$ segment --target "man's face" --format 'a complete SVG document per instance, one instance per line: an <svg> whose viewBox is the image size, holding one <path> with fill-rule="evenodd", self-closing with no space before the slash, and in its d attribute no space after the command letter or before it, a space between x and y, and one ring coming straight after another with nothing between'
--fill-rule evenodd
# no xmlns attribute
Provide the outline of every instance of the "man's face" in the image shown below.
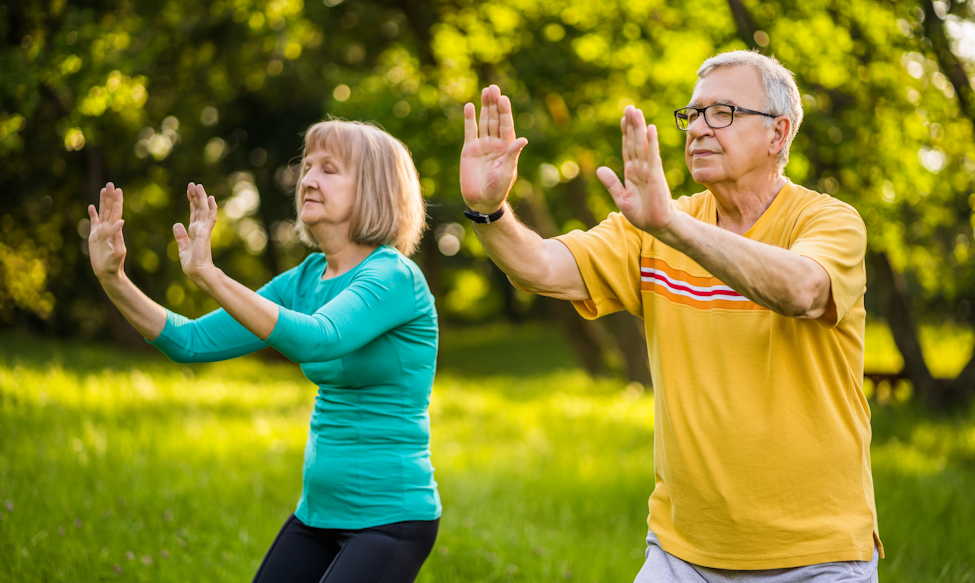
<svg viewBox="0 0 975 583"><path fill-rule="evenodd" d="M695 181L706 186L736 181L755 170L776 163L775 156L769 150L774 132L774 128L765 124L765 116L736 113L730 126L717 129L710 128L701 114L686 130L685 162ZM733 105L759 111L767 111L767 100L760 75L754 68L747 66L730 66L716 69L697 83L689 105L696 107L704 107L717 103Z"/></svg>

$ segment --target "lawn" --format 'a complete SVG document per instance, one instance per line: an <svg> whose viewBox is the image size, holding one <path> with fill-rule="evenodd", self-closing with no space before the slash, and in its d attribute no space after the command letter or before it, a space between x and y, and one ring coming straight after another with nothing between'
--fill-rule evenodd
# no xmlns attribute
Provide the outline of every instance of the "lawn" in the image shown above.
<svg viewBox="0 0 975 583"><path fill-rule="evenodd" d="M69 342L59 343L3 333L0 361L0 581L248 581L298 496L302 454L314 389L291 364L254 357L207 365L175 365L154 352ZM647 496L652 486L653 393L613 380L592 380L576 367L563 342L549 327L495 327L445 332L441 368L432 403L433 455L445 509L438 542L419 579L424 583L516 581L630 582L641 564ZM975 413L944 418L927 416L908 401L874 406L874 471L881 530L889 555L880 565L883 583L975 583ZM936 344L934 369L948 371L965 358L972 336L954 330L924 336ZM868 362L881 368L898 366L885 331L874 328L868 336Z"/></svg>

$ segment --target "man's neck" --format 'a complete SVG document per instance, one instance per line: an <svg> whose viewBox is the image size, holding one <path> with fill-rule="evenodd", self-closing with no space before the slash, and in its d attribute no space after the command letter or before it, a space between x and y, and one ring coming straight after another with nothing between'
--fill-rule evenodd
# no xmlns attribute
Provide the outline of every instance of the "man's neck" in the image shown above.
<svg viewBox="0 0 975 583"><path fill-rule="evenodd" d="M747 232L768 208L776 196L789 181L780 172L776 171L772 173L759 176L745 177L739 180L706 185L711 193L715 196L717 211L717 226L739 234Z"/></svg>

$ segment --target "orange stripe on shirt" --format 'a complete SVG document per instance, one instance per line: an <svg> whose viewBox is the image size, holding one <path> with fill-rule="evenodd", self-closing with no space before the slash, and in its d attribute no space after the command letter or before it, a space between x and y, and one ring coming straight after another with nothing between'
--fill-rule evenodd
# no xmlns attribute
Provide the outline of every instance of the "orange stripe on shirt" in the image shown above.
<svg viewBox="0 0 975 583"><path fill-rule="evenodd" d="M694 276L682 270L675 269L662 260L641 256L641 290L654 292L676 303L702 309L761 310L765 308L748 299L717 278Z"/></svg>

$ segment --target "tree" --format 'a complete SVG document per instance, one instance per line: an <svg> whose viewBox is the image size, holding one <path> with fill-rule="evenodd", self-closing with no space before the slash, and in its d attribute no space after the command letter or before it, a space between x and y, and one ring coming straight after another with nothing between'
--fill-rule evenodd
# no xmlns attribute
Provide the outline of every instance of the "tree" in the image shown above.
<svg viewBox="0 0 975 583"><path fill-rule="evenodd" d="M962 403L975 393L972 361L955 380L935 381L925 363L917 333L919 323L945 321L975 325L975 264L972 260L975 161L970 58L959 52L951 30L975 24L971 2L878 2L708 0L685 6L654 0L620 3L526 0L502 2L342 0L208 3L132 1L124 5L57 3L52 10L27 3L0 7L0 146L0 174L6 194L0 216L0 320L57 334L95 335L122 329L88 272L83 249L84 207L109 177L127 188L131 273L152 295L181 312L198 313L211 305L180 276L167 226L186 216L182 190L189 179L206 184L222 206L215 246L219 263L255 287L306 252L293 239L292 162L299 151L301 130L328 115L376 121L411 146L429 203L431 228L416 259L428 274L446 322L547 315L546 302L507 289L461 218L456 167L462 132L461 108L488 82L499 82L513 98L518 131L529 139L513 201L534 226L552 233L591 226L614 208L592 173L597 164L619 164L619 116L625 104L638 104L659 128L667 179L678 196L699 191L682 164L682 134L672 127L671 111L687 102L700 61L720 51L750 47L774 55L797 74L806 114L786 171L793 180L855 204L870 231L868 310L888 320L917 393L933 404ZM632 320L592 326L578 345L596 371L615 359L635 379L642 356ZM450 237L462 243L454 256L439 250Z"/></svg>

